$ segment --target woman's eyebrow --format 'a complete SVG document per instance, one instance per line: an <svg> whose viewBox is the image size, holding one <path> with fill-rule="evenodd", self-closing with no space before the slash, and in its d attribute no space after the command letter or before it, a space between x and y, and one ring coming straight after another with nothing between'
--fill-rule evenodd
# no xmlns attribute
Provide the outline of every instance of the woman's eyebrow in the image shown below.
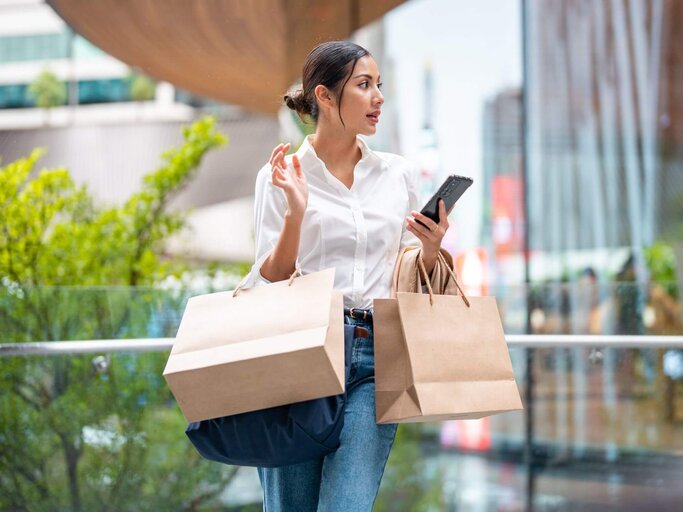
<svg viewBox="0 0 683 512"><path fill-rule="evenodd" d="M366 77L370 79L374 78L371 75L367 74L360 74L352 78ZM379 75L378 77L378 81L380 79Z"/></svg>

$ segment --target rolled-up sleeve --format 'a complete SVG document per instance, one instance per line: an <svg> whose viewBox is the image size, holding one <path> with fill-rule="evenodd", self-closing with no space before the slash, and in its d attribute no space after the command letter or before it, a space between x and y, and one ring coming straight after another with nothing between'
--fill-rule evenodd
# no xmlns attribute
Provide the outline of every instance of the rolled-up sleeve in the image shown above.
<svg viewBox="0 0 683 512"><path fill-rule="evenodd" d="M405 176L408 195L408 200L406 216L409 216L411 211L418 211L421 209L420 200L418 192L418 185L419 169L413 163L406 163ZM421 241L414 234L407 230L407 221L404 220L403 225L400 243L399 252L404 248L408 246L421 246Z"/></svg>
<svg viewBox="0 0 683 512"><path fill-rule="evenodd" d="M266 164L258 173L255 186L254 221L255 261L242 287L246 288L271 283L261 275L261 267L273 250L279 238L283 224L287 206L284 191L272 184L270 164Z"/></svg>

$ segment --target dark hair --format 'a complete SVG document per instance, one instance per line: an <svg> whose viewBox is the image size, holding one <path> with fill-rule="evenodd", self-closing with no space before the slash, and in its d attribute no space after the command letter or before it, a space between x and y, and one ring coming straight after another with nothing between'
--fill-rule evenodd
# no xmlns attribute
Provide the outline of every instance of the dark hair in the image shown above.
<svg viewBox="0 0 683 512"><path fill-rule="evenodd" d="M302 89L284 95L284 102L291 109L296 111L303 121L305 115L310 116L316 124L318 122L319 110L314 91L318 85L322 85L329 89L338 99L338 104L340 120L344 123L340 111L343 89L348 81L357 61L361 58L370 54L366 49L354 43L346 41L330 41L317 46L309 53L303 66L302 79Z"/></svg>

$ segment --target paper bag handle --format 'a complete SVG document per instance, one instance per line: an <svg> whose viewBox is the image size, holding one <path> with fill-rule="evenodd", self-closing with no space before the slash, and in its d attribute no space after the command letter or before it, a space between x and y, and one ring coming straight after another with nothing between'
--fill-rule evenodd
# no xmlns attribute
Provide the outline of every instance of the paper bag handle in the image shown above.
<svg viewBox="0 0 683 512"><path fill-rule="evenodd" d="M295 278L295 277L303 275L300 267L296 267L294 271L291 275L288 282L288 286L291 286ZM249 277L248 273L238 284L235 288L232 297L236 297L238 293Z"/></svg>
<svg viewBox="0 0 683 512"><path fill-rule="evenodd" d="M420 277L424 276L425 283L428 289L430 302L430 305L433 305L433 290L431 286L430 280L423 261L421 252L420 252L417 259L418 263L417 276L417 289L418 293L421 293L421 282Z"/></svg>
<svg viewBox="0 0 683 512"><path fill-rule="evenodd" d="M447 262L445 258L441 252L439 252L438 257L441 262L445 266L453 280L465 303L469 308L470 304L467 298L464 292L460 286L453 270Z"/></svg>
<svg viewBox="0 0 683 512"><path fill-rule="evenodd" d="M430 305L433 305L433 291L428 274L423 260L421 250L418 256L418 277L420 277L420 272L424 277L425 283L428 289L430 300ZM460 293L463 300L467 307L470 307L470 303L459 284L453 271L446 261L440 251L437 256L438 260L445 266L453 279L456 286ZM421 286L418 278L418 294L421 290Z"/></svg>

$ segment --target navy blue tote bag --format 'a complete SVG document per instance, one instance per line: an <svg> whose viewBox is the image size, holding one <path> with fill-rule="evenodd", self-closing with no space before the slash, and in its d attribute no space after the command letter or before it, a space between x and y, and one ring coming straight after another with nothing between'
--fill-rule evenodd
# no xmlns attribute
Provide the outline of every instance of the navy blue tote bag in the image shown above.
<svg viewBox="0 0 683 512"><path fill-rule="evenodd" d="M322 457L335 451L339 446L340 435L343 426L345 394L332 396L213 419L188 423L186 434L199 453L207 459L231 465L266 467L276 467L298 463ZM355 325L344 323L345 371L348 382Z"/></svg>

